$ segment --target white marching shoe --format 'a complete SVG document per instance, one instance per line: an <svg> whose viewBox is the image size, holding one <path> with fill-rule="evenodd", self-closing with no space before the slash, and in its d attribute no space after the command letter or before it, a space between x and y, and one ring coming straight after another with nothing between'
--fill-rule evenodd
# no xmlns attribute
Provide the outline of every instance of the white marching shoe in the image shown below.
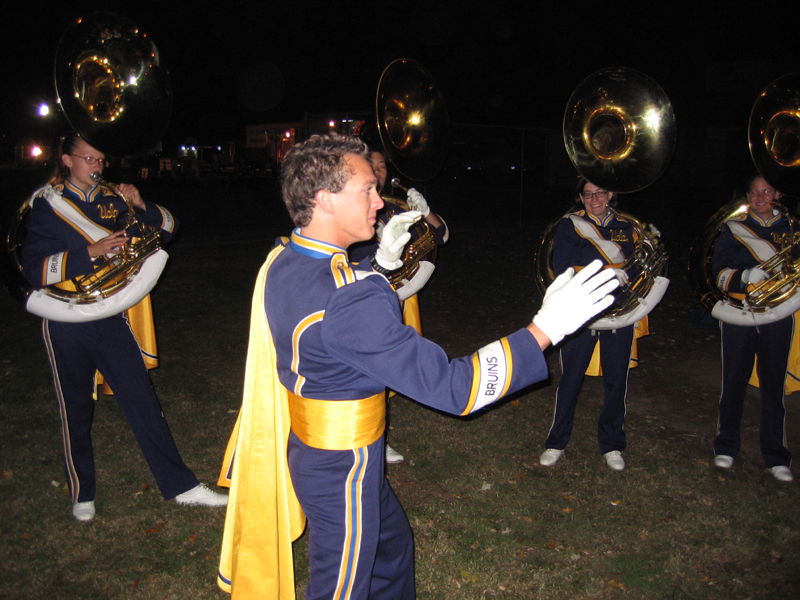
<svg viewBox="0 0 800 600"><path fill-rule="evenodd" d="M564 449L557 449L549 448L544 451L540 457L539 461L541 465L548 467L552 466L562 457L564 453Z"/></svg>
<svg viewBox="0 0 800 600"><path fill-rule="evenodd" d="M91 521L95 516L95 501L88 501L86 502L77 502L73 504L72 511L73 517L79 521L84 522Z"/></svg>
<svg viewBox="0 0 800 600"><path fill-rule="evenodd" d="M720 454L715 456L714 461L715 466L719 468L728 469L732 467L734 460L732 456Z"/></svg>
<svg viewBox="0 0 800 600"><path fill-rule="evenodd" d="M621 451L614 450L604 454L603 456L605 459L609 468L615 471L620 471L624 470L625 466L625 462Z"/></svg>
<svg viewBox="0 0 800 600"><path fill-rule="evenodd" d="M793 476L789 468L789 467L780 465L779 466L775 466L768 469L775 478L777 480L783 482L789 482L793 481Z"/></svg>
<svg viewBox="0 0 800 600"><path fill-rule="evenodd" d="M175 501L181 505L197 505L213 507L219 507L228 505L228 496L226 495L217 493L209 489L206 485L201 483L189 490L175 497Z"/></svg>
<svg viewBox="0 0 800 600"><path fill-rule="evenodd" d="M385 456L387 464L396 464L404 461L404 456L387 444L385 446Z"/></svg>

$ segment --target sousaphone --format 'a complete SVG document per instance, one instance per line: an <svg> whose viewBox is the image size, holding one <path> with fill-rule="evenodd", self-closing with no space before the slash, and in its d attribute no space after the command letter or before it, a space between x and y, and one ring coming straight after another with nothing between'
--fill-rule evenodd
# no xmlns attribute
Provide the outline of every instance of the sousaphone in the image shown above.
<svg viewBox="0 0 800 600"><path fill-rule="evenodd" d="M629 68L618 67L600 70L586 78L574 91L567 105L563 121L563 138L570 160L581 175L599 187L621 193L638 191L652 184L666 169L674 148L676 136L676 122L671 103L661 87L646 75ZM615 329L632 324L644 317L657 305L670 282L666 279L667 255L657 230L640 222L632 215L610 208L633 225L636 236L634 251L621 268L628 274L628 283L620 286L614 305L588 326L593 329ZM543 294L555 277L552 264L553 242L560 217L546 228L537 255L537 284Z"/></svg>
<svg viewBox="0 0 800 600"><path fill-rule="evenodd" d="M744 220L749 209L747 197L737 196L712 216L691 251L689 269L690 279L702 303L716 319L732 324L754 326L771 323L789 316L800 309L800 296L797 292L800 282L800 261L793 258L800 240L800 227L794 217L777 200L775 205L791 223L791 233L784 236L780 243L781 249L772 257L761 263L760 268L768 273L768 279L753 287L742 297L735 297L722 291L716 284L712 269L714 245L721 230L728 220ZM785 194L800 197L800 72L779 77L762 91L752 108L748 128L748 138L751 156L758 171L771 186Z"/></svg>
<svg viewBox="0 0 800 600"><path fill-rule="evenodd" d="M88 144L111 157L134 157L156 150L167 127L172 110L172 94L168 72L154 43L130 19L113 13L99 12L75 20L63 35L58 47L55 64L55 86L60 105L67 120ZM135 305L150 292L155 285L168 257L161 247L160 233L156 231L142 232L142 239L129 241L118 255L109 256L97 265L94 273L67 282L34 290L21 276L21 249L24 242L27 221L33 201L47 201L48 195L57 193L51 186L44 186L26 198L18 210L7 237L5 266L16 292L11 295L21 296L29 312L48 319L70 322L92 321L117 314ZM133 204L129 200L126 222L119 227L131 227L136 224ZM100 180L101 185L112 186Z"/></svg>
<svg viewBox="0 0 800 600"><path fill-rule="evenodd" d="M389 161L403 177L416 182L424 182L434 177L444 164L450 144L449 118L447 108L440 89L428 71L417 62L409 59L398 59L387 65L381 77L376 96L376 123L378 136ZM406 285L422 270L428 279L433 269L437 248L433 230L426 221L422 220L415 225L412 241L406 246L402 258L404 266L389 277L396 291ZM400 198L386 198L407 211L408 207ZM391 183L393 188L408 191L396 177Z"/></svg>

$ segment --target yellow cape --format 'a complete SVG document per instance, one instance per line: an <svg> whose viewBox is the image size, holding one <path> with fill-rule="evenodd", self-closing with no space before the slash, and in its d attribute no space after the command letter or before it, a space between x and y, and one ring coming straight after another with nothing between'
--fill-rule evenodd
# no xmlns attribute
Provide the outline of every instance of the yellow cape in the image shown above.
<svg viewBox="0 0 800 600"><path fill-rule="evenodd" d="M217 583L236 600L268 598L278 600L295 600L295 592L292 542L301 535L305 526L305 517L293 489L287 463L287 444L290 428L287 392L278 379L275 352L264 308L266 274L271 264L284 247L280 246L271 252L259 274L252 302L251 325L242 406L228 448L220 477L220 486L229 481L230 489Z"/></svg>

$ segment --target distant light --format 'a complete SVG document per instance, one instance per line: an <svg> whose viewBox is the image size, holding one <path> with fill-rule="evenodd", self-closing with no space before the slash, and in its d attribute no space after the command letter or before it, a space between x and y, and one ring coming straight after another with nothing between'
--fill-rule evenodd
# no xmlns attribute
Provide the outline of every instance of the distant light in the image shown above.
<svg viewBox="0 0 800 600"><path fill-rule="evenodd" d="M331 128L335 127L335 122L334 120L330 120L328 124Z"/></svg>
<svg viewBox="0 0 800 600"><path fill-rule="evenodd" d="M37 157L42 155L43 151L42 150L39 146L33 146L31 149L31 154L33 157Z"/></svg>
<svg viewBox="0 0 800 600"><path fill-rule="evenodd" d="M291 133L288 131L286 131L284 135L285 138L289 138L291 137Z"/></svg>
<svg viewBox="0 0 800 600"><path fill-rule="evenodd" d="M511 169L512 170L516 170L516 166L513 166L512 164Z"/></svg>
<svg viewBox="0 0 800 600"><path fill-rule="evenodd" d="M38 114L43 117L47 116L50 113L48 104L45 103L41 103L38 109Z"/></svg>

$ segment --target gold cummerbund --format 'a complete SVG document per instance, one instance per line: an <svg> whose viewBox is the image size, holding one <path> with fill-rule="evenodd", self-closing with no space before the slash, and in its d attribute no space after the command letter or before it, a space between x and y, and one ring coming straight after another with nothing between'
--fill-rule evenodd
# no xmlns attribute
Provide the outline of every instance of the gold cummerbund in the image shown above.
<svg viewBox="0 0 800 600"><path fill-rule="evenodd" d="M368 398L357 400L324 400L304 398L287 390L291 420L291 428L301 441L311 447L328 450L348 450L370 445L379 439L384 432L385 426L386 406L385 391Z"/></svg>

